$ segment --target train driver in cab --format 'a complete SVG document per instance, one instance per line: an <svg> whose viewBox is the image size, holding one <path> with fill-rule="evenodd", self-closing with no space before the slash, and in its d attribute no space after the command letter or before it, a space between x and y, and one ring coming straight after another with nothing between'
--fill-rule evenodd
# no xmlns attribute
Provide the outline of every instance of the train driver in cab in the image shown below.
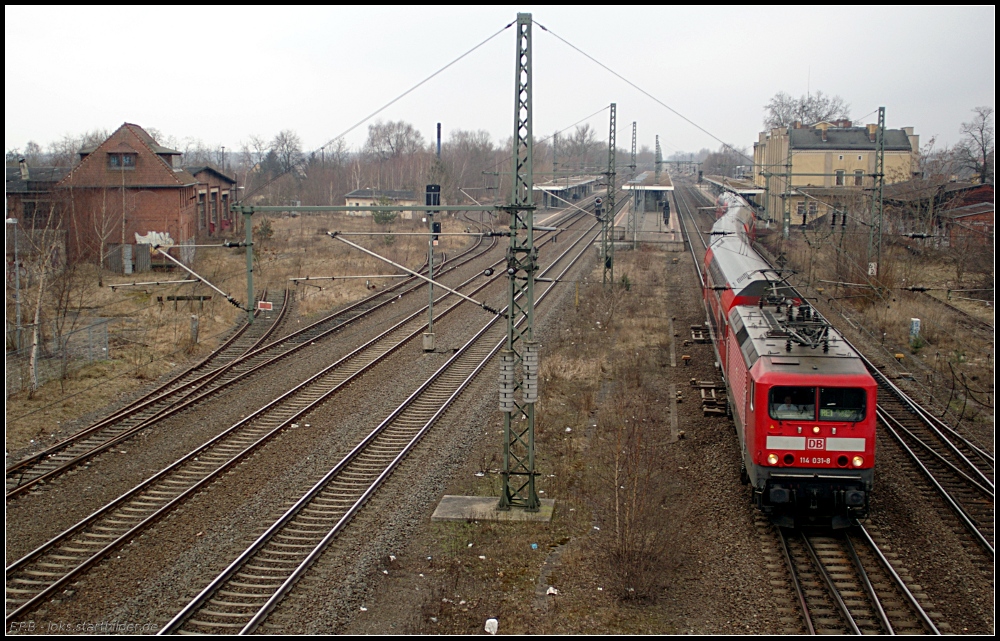
<svg viewBox="0 0 1000 641"><path fill-rule="evenodd" d="M771 406L771 416L776 419L782 420L797 419L809 419L813 418L814 404L800 404L794 403L791 395L785 395L782 403Z"/></svg>

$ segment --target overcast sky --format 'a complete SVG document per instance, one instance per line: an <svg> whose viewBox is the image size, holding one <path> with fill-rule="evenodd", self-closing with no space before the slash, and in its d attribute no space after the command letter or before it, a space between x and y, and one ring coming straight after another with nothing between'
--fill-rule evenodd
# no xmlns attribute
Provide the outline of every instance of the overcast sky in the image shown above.
<svg viewBox="0 0 1000 641"><path fill-rule="evenodd" d="M720 147L719 140L751 148L761 127L764 104L779 90L797 96L816 90L844 97L856 122L874 122L873 110L886 106L888 127L914 126L923 143L935 135L939 145L958 142L960 125L978 105L995 106L995 7L826 7L785 8L621 7L527 7L215 8L178 6L163 8L5 7L5 149L22 148L30 139L45 146L65 135L132 122L177 138L235 150L253 133L269 139L285 128L297 132L306 151L319 147L516 19L518 11L533 13L534 131L538 139L617 102L619 148L631 145L631 121L638 121L639 144L651 146L657 133L665 153ZM445 140L454 129L485 129L498 141L512 135L515 29L511 27L378 115L377 119L410 121L431 142L441 121ZM565 39L706 130L701 131L553 36ZM587 121L606 139L609 114L605 111ZM367 122L345 136L353 148L364 142Z"/></svg>

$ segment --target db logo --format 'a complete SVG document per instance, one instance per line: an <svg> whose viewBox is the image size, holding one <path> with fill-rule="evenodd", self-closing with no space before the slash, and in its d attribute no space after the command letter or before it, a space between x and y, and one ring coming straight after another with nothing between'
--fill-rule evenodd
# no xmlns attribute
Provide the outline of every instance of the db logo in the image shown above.
<svg viewBox="0 0 1000 641"><path fill-rule="evenodd" d="M806 448L812 450L825 450L825 438L807 438Z"/></svg>

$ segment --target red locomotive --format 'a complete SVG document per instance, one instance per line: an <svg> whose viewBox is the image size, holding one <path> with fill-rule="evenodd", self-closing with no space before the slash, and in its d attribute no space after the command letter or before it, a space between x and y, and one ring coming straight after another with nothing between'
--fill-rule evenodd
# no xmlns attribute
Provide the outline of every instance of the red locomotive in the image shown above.
<svg viewBox="0 0 1000 641"><path fill-rule="evenodd" d="M730 408L741 443L741 480L752 485L755 504L777 524L787 526L810 524L847 527L853 519L866 517L873 483L875 444L876 383L850 344L752 249L753 211L740 197L726 195L727 210L713 226L713 240L705 256L704 291L717 356L726 383Z"/></svg>

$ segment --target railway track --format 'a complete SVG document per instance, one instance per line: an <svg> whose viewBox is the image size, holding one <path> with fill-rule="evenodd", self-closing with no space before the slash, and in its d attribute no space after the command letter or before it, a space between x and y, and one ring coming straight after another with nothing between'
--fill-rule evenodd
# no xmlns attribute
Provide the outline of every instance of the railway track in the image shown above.
<svg viewBox="0 0 1000 641"><path fill-rule="evenodd" d="M981 333L985 333L991 336L995 333L995 329L994 325L980 319L948 302L937 297L927 292L916 292L925 300L931 300L935 304L944 308L950 313L954 314L959 317L961 323L965 324L968 328Z"/></svg>
<svg viewBox="0 0 1000 641"><path fill-rule="evenodd" d="M9 466L5 471L6 481L5 496L8 501L60 475L154 424L227 388L250 373L257 371L262 362L274 363L313 342L325 337L367 314L385 306L423 286L424 282L414 278L408 278L292 333L280 340L261 347L280 324L288 307L288 290L274 311L261 317L269 322L243 326L227 342L205 359L118 411L66 439ZM454 258L442 262L441 267L449 266L439 276L477 258L497 245L497 238L493 237L488 248L476 254L484 239ZM556 224L567 218L564 214Z"/></svg>
<svg viewBox="0 0 1000 641"><path fill-rule="evenodd" d="M483 327L403 403L325 475L166 625L158 634L187 633L253 633L296 584L384 481L455 401L505 343L503 316L498 315ZM594 237L595 224L565 251L542 275L551 272L561 259L576 251L556 279L566 273L587 250ZM537 298L540 303L552 289L551 283Z"/></svg>
<svg viewBox="0 0 1000 641"><path fill-rule="evenodd" d="M942 501L941 505L945 518L958 519L958 529L962 529L987 556L991 563L995 558L994 460L993 456L932 415L914 401L870 363L865 361L882 389L877 409L880 426L905 455L910 463L928 482Z"/></svg>
<svg viewBox="0 0 1000 641"><path fill-rule="evenodd" d="M776 528L775 535L785 561L788 574L790 610L798 610L803 628L797 631L812 634L908 634L940 634L939 628L919 601L925 597L910 590L891 562L864 527L858 523L848 530L814 532Z"/></svg>
<svg viewBox="0 0 1000 641"><path fill-rule="evenodd" d="M115 548L126 543L169 513L188 498L285 429L297 427L295 422L406 343L421 335L426 326L424 307L314 376L245 418L146 481L47 542L7 568L7 620L12 620L29 612L101 560ZM461 304L444 305L440 302L453 295L446 294L438 298L436 318L443 317ZM492 279L475 287L472 294L501 278L499 274ZM477 275L459 287L468 286L481 278Z"/></svg>
<svg viewBox="0 0 1000 641"><path fill-rule="evenodd" d="M209 357L123 409L64 440L6 468L6 501L10 500L60 475L131 437L155 423L205 400L266 366L272 365L368 314L387 305L423 286L423 282L410 278L342 309L267 345L262 344L274 333L288 306L288 290L275 311L262 317L271 324L257 323L249 327L267 329L247 332L247 325ZM483 252L474 253L482 243L482 237L478 244L441 265L451 264L446 273L487 252L498 244L495 237Z"/></svg>
<svg viewBox="0 0 1000 641"><path fill-rule="evenodd" d="M216 381L219 376L263 344L275 331L283 320L289 304L289 292L285 290L281 300L270 313L255 312L256 323L244 325L209 356L123 408L65 439L9 466L5 471L6 499L10 500L38 484L55 477L75 465L111 447L164 415L171 408Z"/></svg>

